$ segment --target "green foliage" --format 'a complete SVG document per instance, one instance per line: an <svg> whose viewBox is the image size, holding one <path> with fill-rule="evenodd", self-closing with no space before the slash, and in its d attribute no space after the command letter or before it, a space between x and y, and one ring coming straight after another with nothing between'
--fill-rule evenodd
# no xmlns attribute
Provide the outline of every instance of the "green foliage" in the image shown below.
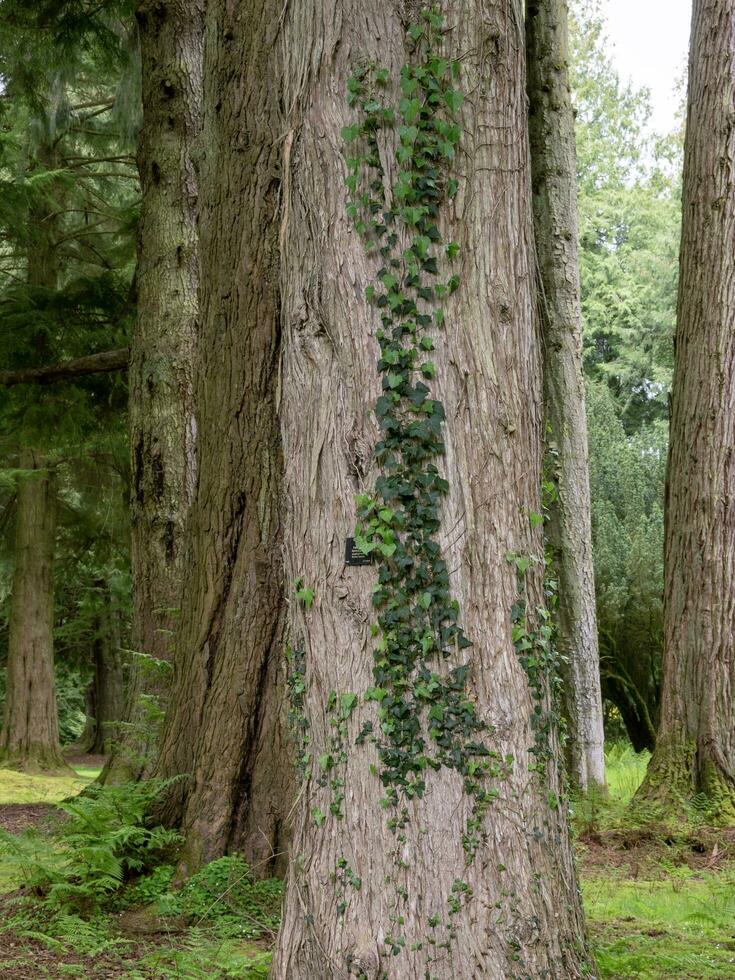
<svg viewBox="0 0 735 980"><path fill-rule="evenodd" d="M593 544L603 687L605 694L618 706L638 748L650 743L650 724L655 720L659 697L660 663L663 638L662 602L663 584L663 493L667 448L666 425L660 421L641 427L635 434L627 436L613 395L605 385L588 385L587 405L589 430Z"/></svg>
<svg viewBox="0 0 735 980"><path fill-rule="evenodd" d="M572 30L572 77L577 115L578 195L585 369L590 377L605 382L616 396L627 431L665 415L672 368L678 267L682 133L660 138L652 136L647 129L650 112L647 92L621 84L610 58L602 20L596 3L580 0L574 6Z"/></svg>
<svg viewBox="0 0 735 980"><path fill-rule="evenodd" d="M229 856L212 861L189 879L180 890L160 897L159 907L164 914L181 915L195 927L211 926L218 935L254 939L267 935L274 939L280 920L283 885L279 879L256 880L249 865L240 856Z"/></svg>
<svg viewBox="0 0 735 980"><path fill-rule="evenodd" d="M0 850L5 860L12 860L21 872L27 886L42 896L45 904L52 908L85 911L102 908L132 874L144 874L178 843L178 834L160 827L146 825L146 815L153 801L165 784L146 782L119 787L89 786L83 796L59 804L67 818L60 822L56 834L56 845L51 851L46 840L31 832L19 838L0 832Z"/></svg>
<svg viewBox="0 0 735 980"><path fill-rule="evenodd" d="M692 873L683 869L665 877L660 874L653 880L633 880L613 875L604 879L596 877L583 883L582 889L593 946L601 977L617 980L667 980L690 977L700 980L720 980L734 975L735 963L732 936L732 923L735 912L735 875L731 869L722 872Z"/></svg>

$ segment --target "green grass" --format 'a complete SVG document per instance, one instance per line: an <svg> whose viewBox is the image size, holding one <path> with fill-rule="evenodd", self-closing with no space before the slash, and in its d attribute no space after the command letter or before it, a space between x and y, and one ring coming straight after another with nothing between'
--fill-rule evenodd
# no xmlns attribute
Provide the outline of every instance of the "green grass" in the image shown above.
<svg viewBox="0 0 735 980"><path fill-rule="evenodd" d="M655 830L647 837L636 836L641 826L641 814L632 815L627 807L644 777L650 754L645 751L637 755L629 745L612 745L605 754L609 798L576 800L573 806L575 829L582 834L593 831L605 847L606 834L611 833L610 861L605 865L605 852L585 867L585 849L581 848L582 893L592 944L602 980L735 980L735 867L730 863L716 869L692 869L683 862L687 852L686 837L701 827L701 823L678 826L679 842L673 841L670 827L657 841Z"/></svg>
<svg viewBox="0 0 735 980"><path fill-rule="evenodd" d="M735 872L729 871L696 876L683 874L661 880L638 881L614 876L583 881L582 889L589 927L600 973L602 978L635 978L639 980L733 980L735 973Z"/></svg>
<svg viewBox="0 0 735 980"><path fill-rule="evenodd" d="M98 775L100 770L80 767L75 773L60 775L31 775L0 768L0 804L49 803L56 803L66 798L77 794Z"/></svg>

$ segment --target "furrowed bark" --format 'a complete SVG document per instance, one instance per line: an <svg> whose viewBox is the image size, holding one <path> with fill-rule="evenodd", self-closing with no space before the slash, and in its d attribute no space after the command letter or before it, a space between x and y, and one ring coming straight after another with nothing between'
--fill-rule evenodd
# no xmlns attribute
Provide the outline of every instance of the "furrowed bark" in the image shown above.
<svg viewBox="0 0 735 980"><path fill-rule="evenodd" d="M735 812L735 734L733 692L735 688L735 383L735 45L735 0L694 0L690 48L688 109L685 145L680 276L665 517L664 652L661 716L656 748L637 798L675 809L701 793L730 820Z"/></svg>
<svg viewBox="0 0 735 980"><path fill-rule="evenodd" d="M54 678L53 649L53 624L54 604L53 573L56 521L55 480L44 460L31 449L21 453L20 465L26 472L18 478L15 554L9 629L6 694L0 743L0 763L7 767L32 772L68 768L61 755Z"/></svg>
<svg viewBox="0 0 735 980"><path fill-rule="evenodd" d="M299 799L291 868L273 975L284 980L355 976L377 978L582 977L585 966L582 918L565 818L548 793L558 792L558 773L552 763L549 783L529 773L533 701L511 639L511 610L519 591L509 554L539 554L542 545L527 516L539 508L542 409L540 360L533 287L533 243L526 112L523 15L516 3L458 0L440 4L446 19L445 56L462 58L463 134L457 165L462 186L445 219L461 249L461 286L446 305L446 329L436 335L434 396L446 405L446 457L437 464L451 486L443 507L440 541L471 649L456 659L471 663L469 694L490 730L490 748L513 757L513 772L497 784L499 796L483 819L484 840L470 865L460 838L472 804L455 769L428 770L425 796L406 802L408 819L397 837L389 828L372 740L354 741L366 721L379 731L376 708L361 697L373 685L372 591L378 577L373 567L344 567L345 538L355 530L355 495L374 487L375 402L380 392L376 312L363 296L381 261L368 257L345 212L343 128L355 119L346 102L346 81L361 63L386 66L395 80L411 55L405 37L404 4L368 0L308 0L285 7L281 21L286 108L281 256L283 348L282 425L285 461L285 579L313 589L313 603L290 602L292 647L305 659L304 713L312 752ZM318 758L329 750L335 730L329 692L359 696L348 723L341 820L329 809L334 801ZM533 599L541 597L540 567L531 566L528 583ZM449 916L458 885L471 895ZM354 877L342 887L346 867ZM394 165L386 152L388 180Z"/></svg>
<svg viewBox="0 0 735 980"><path fill-rule="evenodd" d="M131 661L126 722L102 780L119 781L149 773L154 761L159 727L158 710L166 708L171 680L172 640L181 599L182 577L185 569L184 526L196 479L196 429L194 411L194 363L198 330L197 181L191 152L200 127L203 3L199 0L144 0L137 9L142 62L143 96L143 125L139 140L138 159L142 196L137 277L138 314L131 345L129 375L129 417L133 480L131 501L133 601L133 649L145 658Z"/></svg>
<svg viewBox="0 0 735 980"><path fill-rule="evenodd" d="M578 250L575 131L568 72L568 10L566 0L527 0L526 37L534 223L540 285L540 306L543 340L544 411L548 442L547 463L556 487L556 498L550 505L546 531L558 579L558 646L564 657L564 707L568 725L569 772L573 783L581 790L605 787L604 738L592 547L585 392L582 365L582 334Z"/></svg>
<svg viewBox="0 0 735 980"><path fill-rule="evenodd" d="M279 327L278 226L281 157L275 31L280 4L214 0L208 5L205 35L205 81L201 173L202 332L199 383L197 392L199 477L190 515L188 567L176 644L176 673L157 774L188 774L189 780L176 784L161 809L168 822L181 825L186 840L180 873L190 873L207 861L241 845L255 863L282 849L282 811L291 805L278 799L291 779L286 759L274 756L281 735L262 740L277 724L283 704L282 580L279 535L282 460L276 415Z"/></svg>

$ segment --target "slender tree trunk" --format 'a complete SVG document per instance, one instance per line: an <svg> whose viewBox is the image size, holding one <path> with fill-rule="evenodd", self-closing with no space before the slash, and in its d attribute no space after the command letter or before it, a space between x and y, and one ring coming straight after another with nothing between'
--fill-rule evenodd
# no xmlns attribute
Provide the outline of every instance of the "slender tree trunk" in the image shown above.
<svg viewBox="0 0 735 980"><path fill-rule="evenodd" d="M377 478L375 406L379 394L379 312L366 301L365 288L376 281L381 259L369 257L346 214L344 147L340 132L356 118L346 102L348 77L362 65L385 66L393 80L412 58L402 14L409 5L371 0L307 0L285 6L279 26L285 59L284 189L280 238L283 330L282 429L284 442L286 582L300 584L290 604L292 645L305 690L295 703L310 741L299 805L288 889L273 973L284 980L356 976L365 978L580 977L586 968L582 918L563 806L557 806L559 743L531 728L535 705L545 718L548 700L535 701L515 650L510 625L520 586L510 557L541 552L540 531L530 528L529 512L539 510L542 411L540 353L536 328L522 8L513 2L450 0L440 5L447 27L441 42L445 58L461 57L462 138L456 164L461 188L438 222L461 249L455 266L462 283L446 305L446 330L430 330L436 346L431 396L444 403L446 452L436 463L449 484L437 537L471 648L427 667L426 684L468 664L463 699L489 728L479 737L503 761L489 778L495 800L479 818L458 760L451 756L426 767L424 795L397 792L374 745L414 715L385 715L366 696L383 668L371 634L376 568L345 566L345 540L356 527L356 494L369 493ZM380 148L386 183L396 178L391 130ZM532 606L541 597L541 565L530 563L526 582ZM550 756L546 776L529 772L540 737ZM442 757L433 735L425 734L426 754ZM447 706L438 709L450 728L460 721ZM397 622L411 612L396 599Z"/></svg>
<svg viewBox="0 0 735 980"><path fill-rule="evenodd" d="M93 754L108 754L118 734L119 724L123 718L124 702L123 668L120 647L119 619L106 581L100 580L97 584L102 605L102 610L97 623L92 653L94 672L87 696L87 718L84 731L75 746L78 751Z"/></svg>
<svg viewBox="0 0 735 980"><path fill-rule="evenodd" d="M66 769L60 750L53 658L53 624L54 604L53 573L56 521L55 481L52 473L37 453L27 449L21 456L20 465L27 472L18 479L15 555L10 615L6 693L0 747L0 764L27 771Z"/></svg>
<svg viewBox="0 0 735 980"><path fill-rule="evenodd" d="M605 786L603 721L592 548L585 389L582 368L582 334L578 250L575 131L568 72L568 10L566 0L527 0L526 28L534 225L539 269L543 339L544 408L548 442L547 459L556 487L556 497L549 509L547 533L558 581L558 643L564 658L564 707L568 725L569 770L573 783L582 790Z"/></svg>
<svg viewBox="0 0 735 980"><path fill-rule="evenodd" d="M137 282L138 314L130 352L129 381L129 412L133 478L132 501L133 648L149 660L136 657L131 663L126 726L103 779L115 781L142 775L153 766L158 733L156 705L165 710L171 680L172 640L181 599L182 576L185 568L184 525L195 484L196 468L193 378L198 324L197 183L191 152L200 127L203 0L144 0L137 9L142 62L143 96L143 126L139 140L138 158L142 195Z"/></svg>
<svg viewBox="0 0 735 980"><path fill-rule="evenodd" d="M685 147L679 295L665 517L664 652L661 716L656 746L639 798L675 807L699 793L706 795L729 819L735 815L735 494L735 176L735 0L694 0L688 79L688 110Z"/></svg>
<svg viewBox="0 0 735 980"><path fill-rule="evenodd" d="M281 851L283 797L288 797L290 776L285 758L276 754L282 739L274 730L283 702L283 644L279 514L282 466L276 412L278 353L278 208L281 197L277 73L267 69L273 62L274 25L256 4L213 0L208 4L205 37L205 81L201 171L202 334L197 400L199 477L189 523L189 546L171 708L166 721L158 772L162 776L187 773L190 780L178 783L162 807L165 820L182 826L186 841L181 869L184 874L233 848L244 845L251 860L260 858L262 849Z"/></svg>

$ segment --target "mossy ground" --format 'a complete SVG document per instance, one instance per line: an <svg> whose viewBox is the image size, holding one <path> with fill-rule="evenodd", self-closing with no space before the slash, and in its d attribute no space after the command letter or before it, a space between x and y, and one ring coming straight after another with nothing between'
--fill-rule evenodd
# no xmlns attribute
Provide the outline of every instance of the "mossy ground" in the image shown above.
<svg viewBox="0 0 735 980"><path fill-rule="evenodd" d="M573 821L589 932L602 980L735 980L735 828L711 827L705 811L692 811L687 821L676 826L654 823L626 808L646 772L647 754L636 755L629 747L613 746L607 753L608 798L575 801ZM0 931L0 977L61 977L71 975L140 978L240 977L252 980L268 975L270 930L254 941L229 931L171 927L171 933L153 936L124 934L119 927L119 916L102 916L86 921L71 914L42 929L20 919L12 933ZM0 811L3 805L51 804L79 791L99 773L98 768L78 767L74 776L30 776L0 769ZM0 894L13 890L19 883L0 857Z"/></svg>

